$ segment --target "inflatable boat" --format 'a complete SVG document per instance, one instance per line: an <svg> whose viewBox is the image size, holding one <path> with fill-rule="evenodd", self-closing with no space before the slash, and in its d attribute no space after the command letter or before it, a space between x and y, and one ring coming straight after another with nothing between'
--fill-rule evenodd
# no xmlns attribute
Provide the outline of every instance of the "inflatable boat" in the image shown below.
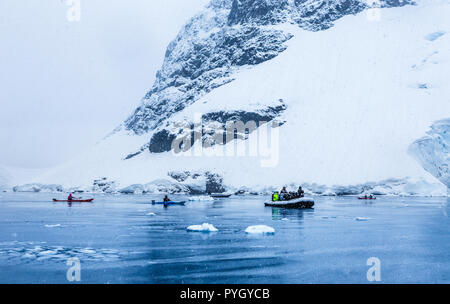
<svg viewBox="0 0 450 304"><path fill-rule="evenodd" d="M233 194L219 193L211 193L210 196L214 198L228 198Z"/></svg>

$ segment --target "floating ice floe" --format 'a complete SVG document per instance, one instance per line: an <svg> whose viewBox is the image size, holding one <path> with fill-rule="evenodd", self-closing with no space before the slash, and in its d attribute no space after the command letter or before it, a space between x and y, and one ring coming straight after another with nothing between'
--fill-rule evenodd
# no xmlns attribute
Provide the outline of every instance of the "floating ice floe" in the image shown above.
<svg viewBox="0 0 450 304"><path fill-rule="evenodd" d="M215 201L213 200L215 199L210 196L193 196L188 198L189 201Z"/></svg>
<svg viewBox="0 0 450 304"><path fill-rule="evenodd" d="M61 227L61 224L45 224L44 226L47 228L52 228Z"/></svg>
<svg viewBox="0 0 450 304"><path fill-rule="evenodd" d="M60 246L48 246L45 242L38 245L32 242L14 242L12 243L0 243L0 259L5 258L10 259L14 258L18 259L37 260L39 261L44 260L66 260L71 257L77 257L84 261L113 261L119 259L121 254L120 252L114 249L100 248L102 249L96 249L88 247L84 248L78 247L73 248Z"/></svg>
<svg viewBox="0 0 450 304"><path fill-rule="evenodd" d="M188 231L205 232L216 232L219 230L216 228L211 224L207 223L203 223L202 225L192 225L188 227L187 228Z"/></svg>
<svg viewBox="0 0 450 304"><path fill-rule="evenodd" d="M156 214L152 212L145 214L148 216L156 216Z"/></svg>
<svg viewBox="0 0 450 304"><path fill-rule="evenodd" d="M79 252L87 254L95 254L96 252L96 251L90 248L86 248L82 249L79 249Z"/></svg>
<svg viewBox="0 0 450 304"><path fill-rule="evenodd" d="M275 233L275 229L269 226L263 225L253 225L255 226L250 226L245 229L245 232L249 234L273 234Z"/></svg>
<svg viewBox="0 0 450 304"><path fill-rule="evenodd" d="M359 221L367 221L371 219L367 217L366 217L358 217L354 220Z"/></svg>

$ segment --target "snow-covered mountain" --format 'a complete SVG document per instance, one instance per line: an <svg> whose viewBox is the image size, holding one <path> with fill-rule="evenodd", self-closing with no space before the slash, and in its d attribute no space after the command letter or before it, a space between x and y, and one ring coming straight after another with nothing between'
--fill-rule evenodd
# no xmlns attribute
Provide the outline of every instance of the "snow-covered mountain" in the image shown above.
<svg viewBox="0 0 450 304"><path fill-rule="evenodd" d="M423 135L433 122L449 117L450 111L448 73L450 66L450 1L438 0L429 1L387 0L375 1L345 0L213 0L204 10L190 20L167 48L165 59L154 84L134 113L120 126L91 150L76 159L37 178L35 182L90 187L95 179L106 177L122 187L143 188L148 184L176 184L176 189L199 189L198 178L203 186L220 183L231 189L270 189L285 184L304 184L314 193L356 194L365 191L398 194L445 194L445 186L429 173L407 153L408 146ZM240 121L249 126L248 131L234 133L222 144L219 139L228 134L226 124L231 121ZM241 156L228 152L234 149L255 152ZM272 138L270 144L264 143L266 133ZM174 177L181 174L187 177L180 180ZM183 139L180 145L173 145L179 138Z"/></svg>

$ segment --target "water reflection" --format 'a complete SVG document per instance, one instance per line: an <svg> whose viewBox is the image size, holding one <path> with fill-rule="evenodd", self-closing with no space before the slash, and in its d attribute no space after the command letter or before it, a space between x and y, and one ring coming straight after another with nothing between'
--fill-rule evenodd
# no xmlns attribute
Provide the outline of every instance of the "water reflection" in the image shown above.
<svg viewBox="0 0 450 304"><path fill-rule="evenodd" d="M444 202L442 208L444 216L448 217L448 215L450 212L450 196L448 196L446 202Z"/></svg>
<svg viewBox="0 0 450 304"><path fill-rule="evenodd" d="M272 207L272 220L285 220L295 218L301 220L303 219L305 214L312 214L314 213L314 209L290 209L282 208Z"/></svg>

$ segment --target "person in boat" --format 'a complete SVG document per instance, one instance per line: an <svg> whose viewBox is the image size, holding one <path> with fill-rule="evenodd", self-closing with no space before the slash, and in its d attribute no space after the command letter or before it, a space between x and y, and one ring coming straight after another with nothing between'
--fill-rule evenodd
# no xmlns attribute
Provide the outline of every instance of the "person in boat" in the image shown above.
<svg viewBox="0 0 450 304"><path fill-rule="evenodd" d="M299 198L304 197L304 192L301 186L299 186L297 193Z"/></svg>
<svg viewBox="0 0 450 304"><path fill-rule="evenodd" d="M168 202L171 201L167 195L166 194L163 200L164 202Z"/></svg>
<svg viewBox="0 0 450 304"><path fill-rule="evenodd" d="M278 191L277 191L273 193L272 197L272 201L279 201L279 195Z"/></svg>
<svg viewBox="0 0 450 304"><path fill-rule="evenodd" d="M373 195L371 194L369 197L369 199L373 199Z"/></svg>
<svg viewBox="0 0 450 304"><path fill-rule="evenodd" d="M288 193L286 187L285 188L284 186L280 192L280 200L284 200L286 197Z"/></svg>
<svg viewBox="0 0 450 304"><path fill-rule="evenodd" d="M72 194L73 193L70 193L67 199L70 203L74 198Z"/></svg>

